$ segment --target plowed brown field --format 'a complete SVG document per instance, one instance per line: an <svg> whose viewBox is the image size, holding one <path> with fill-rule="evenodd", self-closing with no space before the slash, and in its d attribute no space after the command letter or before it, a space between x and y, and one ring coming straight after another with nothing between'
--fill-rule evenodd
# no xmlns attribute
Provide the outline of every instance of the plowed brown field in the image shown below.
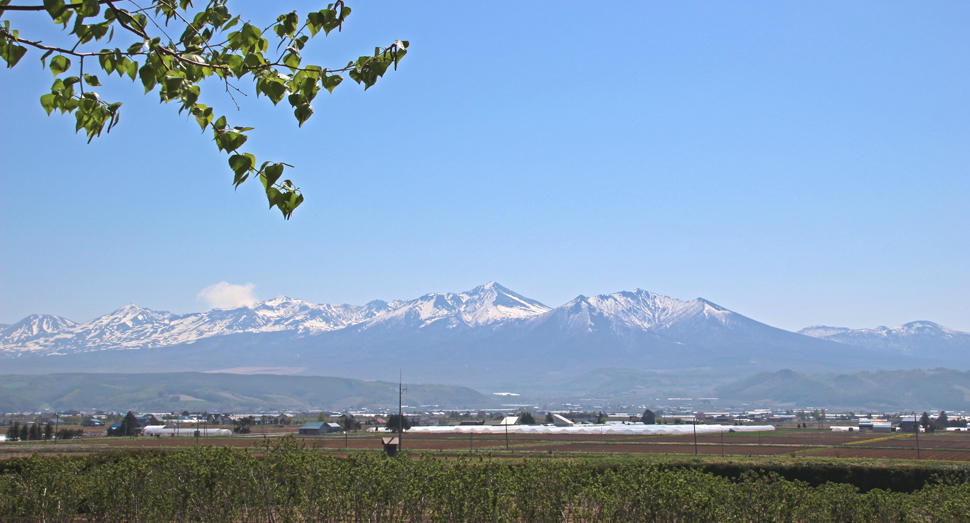
<svg viewBox="0 0 970 523"><path fill-rule="evenodd" d="M697 435L696 453L704 455L747 456L773 456L777 455L890 459L917 459L915 434L891 433L853 433L805 430L779 430L760 433L727 433L723 435ZM413 433L404 435L404 448L411 451L444 452L504 452L507 448L514 452L567 454L572 453L649 454L695 454L694 435L659 436L576 434L511 434L507 437L503 434L423 434ZM126 447L167 448L190 447L196 444L195 438L141 437L127 439L100 437L55 444L45 443L22 445L16 443L4 448L4 452L95 452ZM920 458L925 460L970 461L970 433L947 433L919 435ZM336 435L296 437L309 447L339 451L381 450L381 437L388 434L358 433L347 436ZM199 439L201 444L242 448L259 446L263 439L258 433L250 435Z"/></svg>

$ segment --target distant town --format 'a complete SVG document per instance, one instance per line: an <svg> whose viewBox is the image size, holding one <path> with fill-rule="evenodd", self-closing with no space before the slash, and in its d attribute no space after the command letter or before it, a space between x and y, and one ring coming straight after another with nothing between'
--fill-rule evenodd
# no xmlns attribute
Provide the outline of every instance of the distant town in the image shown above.
<svg viewBox="0 0 970 523"><path fill-rule="evenodd" d="M405 431L418 427L504 426L628 425L633 424L670 425L768 425L781 429L819 429L831 431L914 432L967 431L969 416L963 412L916 413L912 412L828 412L824 409L750 409L707 410L693 408L693 398L668 398L669 404L650 408L643 406L581 408L577 405L565 405L555 410L521 405L500 408L444 410L429 406L403 406ZM116 437L162 437L259 436L278 437L284 435L314 436L330 434L393 431L397 430L397 409L321 410L294 410L267 412L214 413L206 412L124 412L93 410L83 411L2 413L0 441L16 441ZM717 398L700 398L704 403Z"/></svg>

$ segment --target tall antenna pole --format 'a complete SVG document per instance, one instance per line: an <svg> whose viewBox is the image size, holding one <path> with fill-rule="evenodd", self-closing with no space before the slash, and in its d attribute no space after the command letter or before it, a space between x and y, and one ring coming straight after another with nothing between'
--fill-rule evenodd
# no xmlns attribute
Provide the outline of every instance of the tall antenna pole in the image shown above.
<svg viewBox="0 0 970 523"><path fill-rule="evenodd" d="M916 445L917 451L917 460L921 459L920 455L919 438L920 427L920 423L914 410L913 415L915 423Z"/></svg>
<svg viewBox="0 0 970 523"><path fill-rule="evenodd" d="M403 373L399 368L399 401L398 436L399 441L398 452L403 451L403 426L404 422L402 404L403 393L407 390L403 385Z"/></svg>
<svg viewBox="0 0 970 523"><path fill-rule="evenodd" d="M692 420L693 434L694 445L695 455L699 454L698 453L697 441L696 428L696 414L695 414Z"/></svg>

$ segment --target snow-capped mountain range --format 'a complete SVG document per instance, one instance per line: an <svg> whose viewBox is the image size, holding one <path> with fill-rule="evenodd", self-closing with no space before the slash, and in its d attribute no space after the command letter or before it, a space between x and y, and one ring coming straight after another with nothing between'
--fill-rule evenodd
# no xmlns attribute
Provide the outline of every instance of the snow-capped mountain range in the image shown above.
<svg viewBox="0 0 970 523"><path fill-rule="evenodd" d="M316 304L281 296L251 306L180 315L128 305L111 313L82 324L52 315L32 315L0 331L0 353L7 355L29 353L45 355L119 349L135 349L161 347L231 334L291 331L298 335L311 335L357 326L367 328L417 327L471 328L501 325L537 316L549 311L549 307L510 291L493 281L464 293L432 293L413 300L386 302L375 300L364 306Z"/></svg>
<svg viewBox="0 0 970 523"><path fill-rule="evenodd" d="M638 289L589 297L581 296L555 309L491 282L462 293L432 293L412 300L374 301L362 306L315 304L282 296L247 307L181 315L130 305L81 325L60 317L35 315L0 330L0 358L7 359L6 368L29 365L33 371L55 368L139 368L151 370L214 370L228 367L289 365L317 372L338 368L349 372L410 365L437 377L446 371L503 374L515 370L525 376L538 366L549 372L589 370L598 367L669 369L688 368L759 370L786 368L816 370L952 366L970 366L970 334L949 330L929 322L915 322L901 327L855 330L815 326L796 333L772 327L700 298L688 302ZM30 356L60 356L53 359Z"/></svg>
<svg viewBox="0 0 970 523"><path fill-rule="evenodd" d="M929 321L916 321L892 328L883 326L872 329L853 329L824 326L813 326L797 331L801 334L813 337L881 351L894 351L906 354L916 353L931 346L938 350L970 352L970 334L950 329Z"/></svg>

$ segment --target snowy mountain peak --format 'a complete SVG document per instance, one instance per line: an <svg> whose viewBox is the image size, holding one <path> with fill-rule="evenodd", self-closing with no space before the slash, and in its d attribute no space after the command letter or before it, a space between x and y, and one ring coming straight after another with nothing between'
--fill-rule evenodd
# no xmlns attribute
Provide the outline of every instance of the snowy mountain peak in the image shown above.
<svg viewBox="0 0 970 523"><path fill-rule="evenodd" d="M148 309L139 307L133 304L128 304L120 309L84 324L85 326L89 325L96 326L126 325L130 326L137 325L149 324L160 321L164 322L174 315L167 311L155 311Z"/></svg>
<svg viewBox="0 0 970 523"><path fill-rule="evenodd" d="M389 303L387 312L377 316L364 327L399 327L422 328L434 325L447 328L466 327L477 327L531 318L542 314L550 310L547 306L518 294L494 282L489 282L462 293L431 293L414 300Z"/></svg>
<svg viewBox="0 0 970 523"><path fill-rule="evenodd" d="M51 315L39 315L35 314L29 316L18 322L3 329L0 333L0 338L14 343L23 342L50 335L75 326L74 322L65 318Z"/></svg>
<svg viewBox="0 0 970 523"><path fill-rule="evenodd" d="M277 307L295 302L303 303L307 303L300 300L294 300L284 295L279 295L279 296L252 306L254 308L261 305L265 307Z"/></svg>
<svg viewBox="0 0 970 523"><path fill-rule="evenodd" d="M218 336L277 332L299 337L343 330L352 336L371 329L383 330L394 329L401 340L418 331L438 335L438 329L499 334L513 332L520 327L530 332L548 332L557 336L580 332L616 335L628 340L644 334L658 338L707 340L711 343L736 335L765 340L783 333L701 298L685 301L639 289L589 297L581 295L555 310L514 292L492 280L462 293L431 293L412 300L373 301L364 306L317 304L282 296L248 306L188 314L154 311L131 304L81 325L60 317L33 315L0 330L0 355L15 356L25 353L41 355L172 346ZM803 329L800 334L854 345L913 353L934 347L952 354L970 353L970 334L950 330L928 321L916 321L898 327L857 330L820 326Z"/></svg>

